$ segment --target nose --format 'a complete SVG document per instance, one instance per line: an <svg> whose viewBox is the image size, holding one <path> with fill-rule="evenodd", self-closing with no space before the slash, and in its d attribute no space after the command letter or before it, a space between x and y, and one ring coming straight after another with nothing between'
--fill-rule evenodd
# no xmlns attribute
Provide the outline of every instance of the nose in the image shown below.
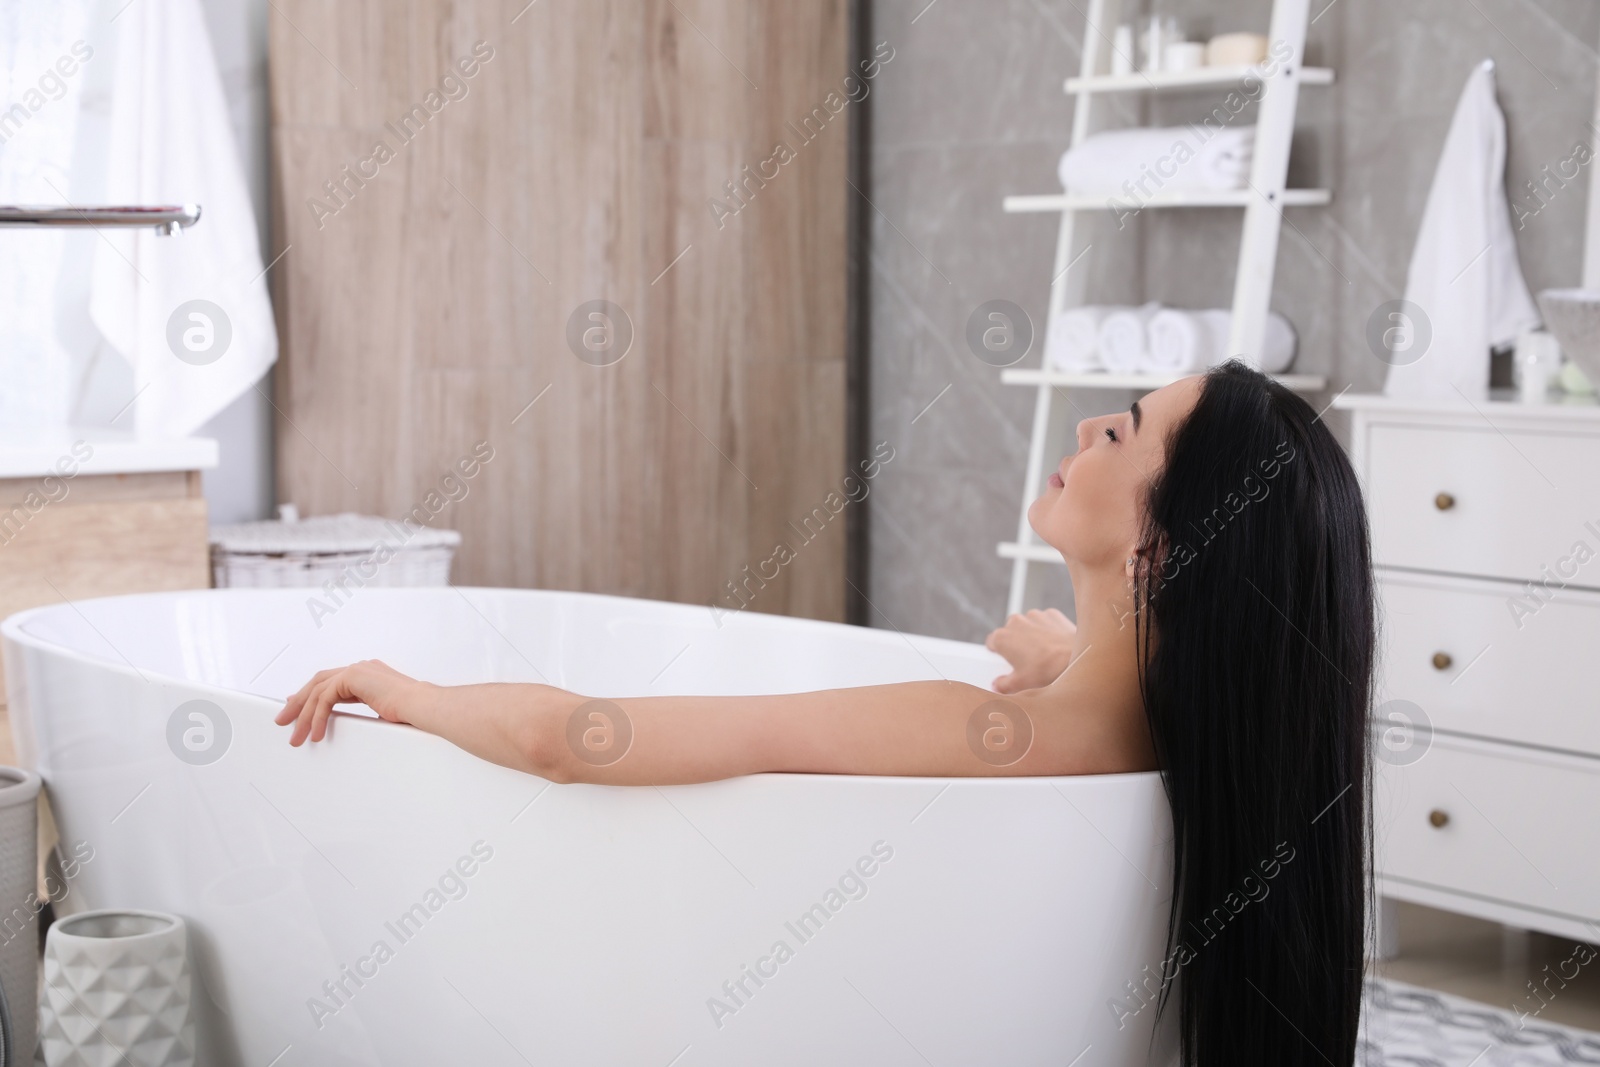
<svg viewBox="0 0 1600 1067"><path fill-rule="evenodd" d="M1093 420L1083 419L1078 423L1075 431L1077 450L1081 452L1087 450L1094 428Z"/></svg>

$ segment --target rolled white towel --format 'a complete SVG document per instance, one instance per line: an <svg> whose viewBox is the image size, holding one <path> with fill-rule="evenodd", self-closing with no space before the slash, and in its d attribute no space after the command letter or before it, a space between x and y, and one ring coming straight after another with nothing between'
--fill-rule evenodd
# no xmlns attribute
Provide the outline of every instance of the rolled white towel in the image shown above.
<svg viewBox="0 0 1600 1067"><path fill-rule="evenodd" d="M1281 373L1289 368L1296 354L1297 338L1293 327L1285 317L1275 312L1268 314L1259 361L1228 350L1227 345L1232 323L1231 311L1221 309L1191 311L1168 308L1153 315L1147 326L1148 353L1140 369L1149 373L1166 374L1194 373L1223 362L1234 355L1270 374Z"/></svg>
<svg viewBox="0 0 1600 1067"><path fill-rule="evenodd" d="M1279 374L1289 370L1297 354L1297 334L1292 324L1283 316L1274 312L1268 315L1265 326L1261 352L1259 360L1242 357L1268 374Z"/></svg>
<svg viewBox="0 0 1600 1067"><path fill-rule="evenodd" d="M1159 310L1160 304L1150 303L1139 307L1121 307L1110 310L1101 320L1098 338L1100 364L1109 372L1121 374L1138 373L1142 371L1148 348L1147 326L1149 319Z"/></svg>
<svg viewBox="0 0 1600 1067"><path fill-rule="evenodd" d="M1227 188L1242 188L1247 182L1253 162L1255 131L1253 126L1213 129L1195 126L1196 136L1205 138L1204 145L1195 162L1208 170L1214 181Z"/></svg>
<svg viewBox="0 0 1600 1067"><path fill-rule="evenodd" d="M1147 329L1147 354L1141 369L1158 374L1189 374L1210 365L1219 348L1212 326L1205 313L1171 308L1163 308L1151 316Z"/></svg>
<svg viewBox="0 0 1600 1067"><path fill-rule="evenodd" d="M1046 368L1066 372L1081 372L1099 369L1101 365L1098 354L1098 330L1103 319L1110 309L1102 306L1079 306L1066 309L1051 317L1047 329L1044 362Z"/></svg>
<svg viewBox="0 0 1600 1067"><path fill-rule="evenodd" d="M1148 196L1156 191L1209 190L1233 190L1246 188L1253 160L1256 127L1249 125L1219 129L1198 125L1180 127L1140 128L1106 131L1092 135L1062 155L1057 174L1065 191L1082 194L1112 194ZM1123 185L1127 184L1135 191L1132 195Z"/></svg>

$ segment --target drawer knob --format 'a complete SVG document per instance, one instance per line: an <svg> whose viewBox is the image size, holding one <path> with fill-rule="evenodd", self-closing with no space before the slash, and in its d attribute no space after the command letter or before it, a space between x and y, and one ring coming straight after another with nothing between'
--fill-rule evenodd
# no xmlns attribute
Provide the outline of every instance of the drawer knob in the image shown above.
<svg viewBox="0 0 1600 1067"><path fill-rule="evenodd" d="M1441 651L1433 654L1431 661L1435 669L1442 671L1446 670L1452 665L1453 661L1452 657L1446 652Z"/></svg>
<svg viewBox="0 0 1600 1067"><path fill-rule="evenodd" d="M1448 813L1439 809L1434 809L1429 814L1428 819L1430 824L1435 828L1444 828L1448 823L1450 818Z"/></svg>
<svg viewBox="0 0 1600 1067"><path fill-rule="evenodd" d="M1453 495L1449 493L1441 492L1433 499L1437 510L1444 511L1452 509L1455 505L1456 501Z"/></svg>

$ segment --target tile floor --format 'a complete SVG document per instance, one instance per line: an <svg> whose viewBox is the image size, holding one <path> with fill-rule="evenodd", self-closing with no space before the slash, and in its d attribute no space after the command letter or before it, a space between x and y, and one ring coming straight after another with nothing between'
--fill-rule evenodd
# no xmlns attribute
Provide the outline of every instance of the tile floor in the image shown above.
<svg viewBox="0 0 1600 1067"><path fill-rule="evenodd" d="M1562 988L1560 981L1551 978L1543 1006L1527 986L1561 970L1570 975L1575 964L1568 963L1577 941L1534 932L1510 930L1494 923L1411 904L1400 903L1400 953L1395 959L1372 966L1376 975L1464 997L1506 1010L1526 1012L1537 1019L1600 1032L1600 948L1591 945L1596 957Z"/></svg>

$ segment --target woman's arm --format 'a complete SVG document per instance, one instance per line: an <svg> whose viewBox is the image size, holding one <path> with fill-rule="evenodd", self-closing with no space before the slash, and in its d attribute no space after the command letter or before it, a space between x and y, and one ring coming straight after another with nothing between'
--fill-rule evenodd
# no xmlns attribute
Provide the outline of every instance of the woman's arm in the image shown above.
<svg viewBox="0 0 1600 1067"><path fill-rule="evenodd" d="M411 679L374 660L319 674L288 702L276 722L295 723L290 744L323 739L334 704L362 702L387 720L406 723L438 735L487 760L556 781L638 785L698 782L762 772L951 776L1081 774L1114 770L1115 746L1100 736L1102 717L1066 714L1052 694L1036 690L1002 698L964 682L929 681L774 696L628 698L596 701L554 687L529 684L491 684L443 688Z"/></svg>

